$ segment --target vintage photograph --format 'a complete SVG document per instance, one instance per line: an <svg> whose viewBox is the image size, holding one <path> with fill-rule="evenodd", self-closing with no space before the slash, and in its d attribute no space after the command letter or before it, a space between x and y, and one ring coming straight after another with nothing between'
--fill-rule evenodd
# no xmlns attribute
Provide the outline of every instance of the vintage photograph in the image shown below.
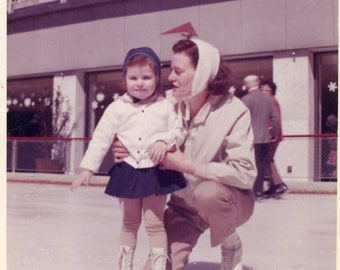
<svg viewBox="0 0 340 270"><path fill-rule="evenodd" d="M6 20L7 74L2 88L6 93L6 265L6 270L104 270L108 269L131 270L335 270L337 263L337 223L338 59L338 0L40 0L7 0Z"/></svg>

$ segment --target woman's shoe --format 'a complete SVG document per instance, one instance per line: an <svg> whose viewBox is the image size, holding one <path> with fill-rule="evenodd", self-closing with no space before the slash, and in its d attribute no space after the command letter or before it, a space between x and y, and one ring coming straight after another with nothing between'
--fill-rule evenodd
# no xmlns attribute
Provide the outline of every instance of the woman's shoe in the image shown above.
<svg viewBox="0 0 340 270"><path fill-rule="evenodd" d="M264 197L267 198L278 198L288 190L288 188L286 184L285 183L281 183L277 185L275 185L270 187L267 191L263 192Z"/></svg>
<svg viewBox="0 0 340 270"><path fill-rule="evenodd" d="M221 263L220 270L242 270L242 264L241 260L242 254L242 244L240 239L236 232L234 233L221 243L221 251L222 259Z"/></svg>
<svg viewBox="0 0 340 270"><path fill-rule="evenodd" d="M279 197L287 191L288 189L287 185L285 183L281 183L281 184L276 185L275 184L274 189L271 196L273 198L277 198Z"/></svg>

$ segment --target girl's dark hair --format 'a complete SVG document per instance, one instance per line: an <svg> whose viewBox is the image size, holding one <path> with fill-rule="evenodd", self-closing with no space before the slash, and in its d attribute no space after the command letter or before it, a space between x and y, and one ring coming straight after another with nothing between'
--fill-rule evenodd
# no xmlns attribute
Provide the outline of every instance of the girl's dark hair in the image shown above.
<svg viewBox="0 0 340 270"><path fill-rule="evenodd" d="M273 95L276 95L276 91L277 87L275 83L273 81L269 80L261 82L261 86L266 85L268 85L271 89Z"/></svg>
<svg viewBox="0 0 340 270"><path fill-rule="evenodd" d="M208 90L210 94L217 95L229 95L229 88L233 85L232 74L230 69L225 62L221 58L218 71L216 77L212 81L208 83ZM192 41L187 39L182 39L184 40L180 40L174 44L172 49L174 53L185 53L191 60L192 65L197 68L199 57L199 52L196 44Z"/></svg>
<svg viewBox="0 0 340 270"><path fill-rule="evenodd" d="M138 55L133 56L127 61L126 66L126 68L133 66L138 65L144 66L149 65L152 69L155 75L157 76L157 70L155 65L153 61L148 57L144 55L140 54Z"/></svg>

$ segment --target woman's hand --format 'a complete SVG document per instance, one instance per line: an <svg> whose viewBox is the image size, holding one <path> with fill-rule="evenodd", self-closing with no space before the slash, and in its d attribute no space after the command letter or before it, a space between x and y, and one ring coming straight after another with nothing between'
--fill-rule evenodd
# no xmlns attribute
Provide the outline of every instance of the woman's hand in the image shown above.
<svg viewBox="0 0 340 270"><path fill-rule="evenodd" d="M117 137L116 136L112 145L112 152L114 156L114 161L115 163L119 163L123 162L125 158L129 156L129 153L126 147L119 141Z"/></svg>
<svg viewBox="0 0 340 270"><path fill-rule="evenodd" d="M71 185L70 189L73 191L82 185L89 185L89 183L93 174L91 171L87 170L83 170L73 182Z"/></svg>
<svg viewBox="0 0 340 270"><path fill-rule="evenodd" d="M189 174L193 175L195 170L195 164L189 159L184 155L184 153L179 150L178 146L176 146L176 148L174 152L167 152L166 156L164 158L161 163L161 168L164 169L174 170L188 174Z"/></svg>
<svg viewBox="0 0 340 270"><path fill-rule="evenodd" d="M149 155L151 160L156 164L160 163L164 158L166 154L167 150L167 144L163 141L157 141L153 146L150 151Z"/></svg>

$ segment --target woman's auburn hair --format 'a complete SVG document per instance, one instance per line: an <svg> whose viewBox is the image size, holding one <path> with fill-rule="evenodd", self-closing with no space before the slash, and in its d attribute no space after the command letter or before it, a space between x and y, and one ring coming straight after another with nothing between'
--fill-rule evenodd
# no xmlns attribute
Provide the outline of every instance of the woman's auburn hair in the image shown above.
<svg viewBox="0 0 340 270"><path fill-rule="evenodd" d="M233 84L232 72L228 65L224 62L221 57L218 71L214 79L210 82L208 82L208 90L210 94L217 95L230 95L229 89ZM197 68L199 57L199 53L197 45L192 41L188 39L182 39L175 43L172 49L174 53L185 53L191 60L192 65Z"/></svg>

